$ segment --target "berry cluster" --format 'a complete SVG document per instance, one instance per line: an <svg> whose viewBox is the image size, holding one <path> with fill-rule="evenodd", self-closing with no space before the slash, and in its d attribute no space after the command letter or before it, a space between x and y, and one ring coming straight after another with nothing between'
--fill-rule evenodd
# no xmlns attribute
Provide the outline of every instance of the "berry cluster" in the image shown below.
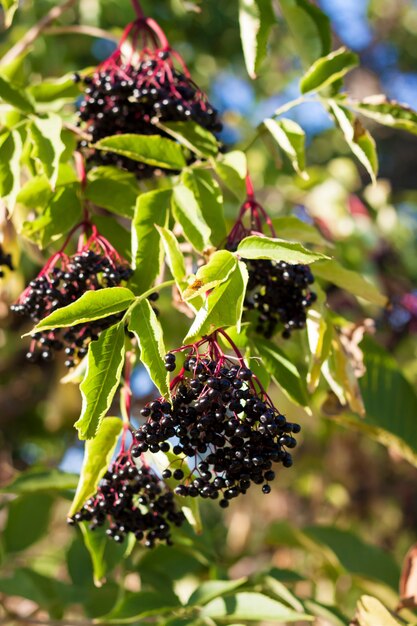
<svg viewBox="0 0 417 626"><path fill-rule="evenodd" d="M78 299L87 291L117 286L130 278L132 271L126 261L122 259L107 241L93 228L93 234L85 245L80 244L76 254L68 257L62 250L52 256L37 277L31 281L16 303L10 307L12 311L36 323L57 309L70 304ZM31 346L26 358L31 362L52 360L54 352L64 350L67 357L65 365L70 368L86 355L90 341L97 339L99 333L119 320L120 315L112 315L91 322L74 326L69 329L60 328L38 332L32 335Z"/></svg>
<svg viewBox="0 0 417 626"><path fill-rule="evenodd" d="M68 523L72 525L85 521L90 523L90 530L103 526L108 520L109 526L106 531L107 535L120 544L128 533L133 533L138 541L142 541L146 547L151 548L157 543L163 542L172 546L171 531L171 525L181 526L185 519L183 514L178 508L175 502L174 495L163 482L146 466L138 467L129 459L129 455L122 454L105 475L97 491L74 516L68 519Z"/></svg>
<svg viewBox="0 0 417 626"><path fill-rule="evenodd" d="M137 457L149 450L153 453L172 450L175 455L184 455L181 467L164 470L163 479L173 478L180 483L174 490L178 495L216 499L220 498L220 506L227 507L230 500L247 491L252 483L262 485L262 491L266 494L270 492L269 482L275 478L274 465L280 463L285 467L292 466L292 458L288 450L296 447L296 441L292 435L300 431L300 425L290 422L275 408L251 370L246 367L241 356L236 357L238 364L222 353L215 334L197 344L188 352L180 372L172 381L172 405L162 398L149 403L140 412L147 420L134 434L133 456ZM169 353L165 359L167 371L175 369L175 353ZM200 354L199 348L204 344L209 344L205 354Z"/></svg>
<svg viewBox="0 0 417 626"><path fill-rule="evenodd" d="M152 20L143 19L129 25L122 42L129 33L134 45L140 35L150 39L151 45L129 56L123 55L120 46L112 56L99 66L93 75L82 78L75 74L75 80L84 82L85 88L84 98L80 104L78 113L79 117L78 125L90 136L90 141L82 140L80 146L85 152L89 161L99 165L114 165L134 172L138 178L145 178L153 175L157 168L110 152L102 152L89 147L103 138L117 134L168 135L158 126L158 122L193 121L212 132L220 131L221 127L216 110L209 104L205 95L192 81L187 68L179 55L169 47L164 35L160 29ZM181 69L174 68L174 59L182 65ZM160 46L155 44L155 36L158 36Z"/></svg>
<svg viewBox="0 0 417 626"><path fill-rule="evenodd" d="M0 244L0 278L4 277L4 272L3 267L8 267L13 272L14 268L12 261L11 254L9 253L5 253L2 246Z"/></svg>
<svg viewBox="0 0 417 626"><path fill-rule="evenodd" d="M256 331L267 338L271 338L279 326L283 328L282 337L286 339L290 337L293 330L305 328L307 309L316 301L317 295L308 288L315 281L309 266L265 259L246 260L249 277L244 303L247 311L255 310L257 314L257 322ZM268 226L274 238L275 232L271 220L261 205L253 198L253 191L249 178L248 197L242 206L237 220L228 237L227 248L235 252L241 240L250 235L262 236L264 224ZM246 227L243 222L247 214L250 219L250 228Z"/></svg>
<svg viewBox="0 0 417 626"><path fill-rule="evenodd" d="M272 337L278 325L283 325L282 338L290 338L292 330L305 328L306 323L306 313L308 309L316 300L316 294L308 289L315 280L309 266L297 264L296 265L288 264L282 261L277 262L269 260L258 259L247 261L249 277L244 304L248 310L254 310L258 311L256 331L268 338Z"/></svg>

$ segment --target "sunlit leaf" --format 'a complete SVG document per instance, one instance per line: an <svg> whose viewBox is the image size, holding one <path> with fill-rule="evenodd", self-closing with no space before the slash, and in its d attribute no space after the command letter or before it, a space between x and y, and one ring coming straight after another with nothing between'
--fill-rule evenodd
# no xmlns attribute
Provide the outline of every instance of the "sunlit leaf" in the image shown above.
<svg viewBox="0 0 417 626"><path fill-rule="evenodd" d="M343 47L327 55L316 60L303 76L300 84L301 92L306 93L312 91L319 91L337 81L358 64L358 56L353 52Z"/></svg>
<svg viewBox="0 0 417 626"><path fill-rule="evenodd" d="M253 80L257 76L260 66L266 55L267 43L271 27L275 21L271 0L239 0L239 19L241 39L246 66L249 75Z"/></svg>
<svg viewBox="0 0 417 626"><path fill-rule="evenodd" d="M289 119L282 118L278 120L272 119L265 119L263 123L284 153L287 155L294 169L304 180L308 179L308 175L305 169L305 134L302 128L295 122Z"/></svg>
<svg viewBox="0 0 417 626"><path fill-rule="evenodd" d="M112 152L136 161L142 162L154 167L160 167L166 169L179 170L185 167L186 163L181 146L177 143L169 139L156 135L121 134L108 137L102 139L93 146L97 149Z"/></svg>

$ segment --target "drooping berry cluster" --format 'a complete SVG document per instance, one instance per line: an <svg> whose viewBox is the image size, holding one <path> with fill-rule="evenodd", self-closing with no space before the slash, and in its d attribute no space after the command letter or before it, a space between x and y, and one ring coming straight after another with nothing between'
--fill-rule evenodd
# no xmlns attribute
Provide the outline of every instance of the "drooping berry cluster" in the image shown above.
<svg viewBox="0 0 417 626"><path fill-rule="evenodd" d="M0 245L0 278L4 277L4 272L3 268L5 267L9 268L9 270L13 271L14 267L12 261L11 254L9 253L5 253L1 244Z"/></svg>
<svg viewBox="0 0 417 626"><path fill-rule="evenodd" d="M88 291L117 286L130 278L132 271L126 261L122 259L105 238L98 234L93 226L93 233L85 244L80 240L77 253L71 256L66 255L64 251L60 251L51 257L39 274L29 285L21 295L17 303L11 306L12 311L36 323L54 311L75 301ZM33 333L30 349L27 354L27 360L34 362L40 360L47 361L52 360L54 352L64 350L67 357L65 364L70 368L86 355L89 342L98 338L99 333L119 320L119 314L64 329L60 328Z"/></svg>
<svg viewBox="0 0 417 626"><path fill-rule="evenodd" d="M107 535L115 541L119 543L123 542L128 533L133 533L138 541L143 542L146 547L151 548L158 543L165 543L172 546L171 531L171 526L181 526L185 519L183 514L178 508L175 502L174 495L165 484L150 468L143 466L138 468L134 462L129 460L129 455L122 454L107 472L100 484L98 490L73 517L68 519L68 523L73 525L84 521L89 522L92 530L102 526L108 522L109 526L106 531Z"/></svg>
<svg viewBox="0 0 417 626"><path fill-rule="evenodd" d="M245 365L241 356L231 358L224 355L216 339L216 334L189 348L180 373L172 381L172 405L163 398L151 402L141 410L141 415L148 420L134 434L133 456L139 456L148 450L153 453L160 451L167 452L171 447L174 454L184 456L182 466L165 470L163 474L164 479L173 478L180 483L175 490L178 495L216 499L220 499L220 506L227 507L230 500L247 491L252 483L262 485L262 490L265 494L270 492L269 482L275 478L274 466L278 464L289 467L293 464L289 450L296 446L296 441L292 435L300 431L300 425L290 422L276 409L252 372ZM175 369L175 353L169 353L165 358L167 371ZM205 353L201 354L200 349L205 343L208 347Z"/></svg>
<svg viewBox="0 0 417 626"><path fill-rule="evenodd" d="M308 265L296 264L290 264L285 262L266 259L252 259L246 261L249 277L244 303L247 312L253 310L257 313L256 320L256 331L267 338L271 338L278 328L282 328L282 337L288 339L292 331L304 328L306 324L307 310L316 300L316 294L309 289L310 285L314 282L314 277ZM227 242L227 248L235 252L241 240L250 235L263 236L263 229L265 222L275 238L275 233L271 220L261 205L255 201L249 178L249 191L247 200L242 206L237 221L229 235ZM250 217L250 226L246 227L243 222L244 218L248 213Z"/></svg>
<svg viewBox="0 0 417 626"><path fill-rule="evenodd" d="M206 96L193 82L181 57L171 49L160 27L150 18L142 18L129 25L117 50L105 62L100 65L92 76L81 77L77 74L74 79L85 84L84 98L79 106L79 126L90 136L90 140L81 141L80 146L85 152L89 161L95 164L115 165L133 172L140 178L152 176L158 168L113 153L96 150L90 147L102 138L118 134L167 135L157 124L166 122L193 121L214 133L221 130L217 112L209 103ZM132 45L130 53L123 53L122 49L129 34ZM141 49L137 50L138 39L144 44ZM179 64L180 70L173 65L175 61Z"/></svg>

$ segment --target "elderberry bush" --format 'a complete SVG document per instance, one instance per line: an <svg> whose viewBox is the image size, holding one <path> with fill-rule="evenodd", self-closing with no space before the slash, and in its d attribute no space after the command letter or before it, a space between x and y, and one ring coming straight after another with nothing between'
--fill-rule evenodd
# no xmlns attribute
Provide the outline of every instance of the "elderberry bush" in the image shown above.
<svg viewBox="0 0 417 626"><path fill-rule="evenodd" d="M68 519L68 523L72 525L82 522L88 522L91 530L109 523L106 533L111 538L118 543L122 543L128 533L133 533L138 541L143 542L146 547L151 548L158 543L165 543L172 546L171 526L181 526L185 519L184 515L178 508L175 502L174 495L162 480L147 467L143 466L139 468L129 460L129 454L120 456L107 472L100 484L97 491L74 516Z"/></svg>
<svg viewBox="0 0 417 626"><path fill-rule="evenodd" d="M158 51L155 57L143 61L136 67L131 64L100 69L93 74L82 79L76 74L76 80L82 80L85 86L84 98L79 107L79 126L90 135L90 141L82 140L79 145L84 151L89 162L98 165L113 165L134 172L138 178L146 178L152 176L158 168L109 152L103 152L89 147L105 137L120 134L132 134L169 136L156 124L160 122L193 121L213 133L219 132L222 128L217 112L208 102L206 97L187 75L173 66L169 51Z"/></svg>
<svg viewBox="0 0 417 626"><path fill-rule="evenodd" d="M109 253L103 254L90 249L85 249L69 258L63 252L53 256L40 273L29 285L20 297L17 303L10 307L13 312L31 321L35 324L56 310L72 303L88 291L117 286L130 278L132 271L127 262ZM30 348L26 356L29 361L50 361L53 357L54 352L65 350L66 357L65 366L72 367L86 355L90 341L97 339L100 332L117 322L122 314L117 314L66 329L60 328L38 332L31 335L32 339Z"/></svg>
<svg viewBox="0 0 417 626"><path fill-rule="evenodd" d="M188 354L181 371L172 383L172 405L162 398L151 402L141 410L141 415L148 420L134 434L132 457L138 457L149 450L151 453L172 451L175 455L184 455L183 466L165 470L162 475L165 479L173 478L179 483L175 490L177 495L218 499L221 507L227 507L230 500L247 491L253 483L262 486L263 494L271 491L270 483L275 477L275 466L291 467L293 458L288 450L296 447L296 440L292 435L300 431L300 425L290 422L276 409L251 372L241 361L238 366L223 355L215 358L211 355L202 357L196 351ZM165 359L167 371L175 370L175 354L169 352Z"/></svg>
<svg viewBox="0 0 417 626"><path fill-rule="evenodd" d="M290 338L292 330L305 328L308 308L316 301L317 295L308 288L315 280L309 266L298 264L294 265L279 261L257 259L246 261L249 275L244 304L247 310L255 310L257 314L257 322L256 331L268 338L272 337L279 326L283 327L282 334L283 338Z"/></svg>
<svg viewBox="0 0 417 626"><path fill-rule="evenodd" d="M12 261L11 254L9 253L4 252L3 248L0 244L0 278L4 277L4 272L3 268L6 267L13 272L14 268Z"/></svg>

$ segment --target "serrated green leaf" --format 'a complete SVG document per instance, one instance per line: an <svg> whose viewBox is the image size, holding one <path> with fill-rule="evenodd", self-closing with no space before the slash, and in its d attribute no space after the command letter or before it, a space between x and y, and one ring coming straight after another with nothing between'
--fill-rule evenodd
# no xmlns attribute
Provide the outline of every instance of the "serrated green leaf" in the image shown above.
<svg viewBox="0 0 417 626"><path fill-rule="evenodd" d="M124 287L111 287L98 290L91 290L84 293L79 299L72 303L55 311L38 323L32 331L28 335L38 331L72 326L85 323L112 315L120 312L126 310L135 298L134 294L128 289Z"/></svg>
<svg viewBox="0 0 417 626"><path fill-rule="evenodd" d="M223 596L240 587L247 581L247 578L239 578L241 579L229 580L213 580L202 582L194 591L187 600L187 606L203 606L217 597Z"/></svg>
<svg viewBox="0 0 417 626"><path fill-rule="evenodd" d="M79 478L77 474L68 473L57 470L34 469L23 472L16 477L13 482L1 488L0 492L4 493L23 494L30 493L57 492L74 489L76 488Z"/></svg>
<svg viewBox="0 0 417 626"><path fill-rule="evenodd" d="M304 180L308 180L308 175L305 169L305 134L302 128L292 120L283 118L279 120L269 119L265 119L263 123L283 151L288 157L294 169Z"/></svg>
<svg viewBox="0 0 417 626"><path fill-rule="evenodd" d="M316 227L294 216L287 216L272 218L272 222L278 236L285 239L320 245L331 246L332 244L324 238Z"/></svg>
<svg viewBox="0 0 417 626"><path fill-rule="evenodd" d="M228 251L224 250L219 250L212 255L208 263L200 267L192 281L184 292L183 296L185 300L194 298L197 295L203 295L227 279L236 268L237 262L235 255Z"/></svg>
<svg viewBox="0 0 417 626"><path fill-rule="evenodd" d="M132 218L134 214L137 198L139 194L136 177L129 172L110 166L101 166L95 168L88 173L88 180L85 192L85 197L98 206L106 209L118 215L125 217Z"/></svg>
<svg viewBox="0 0 417 626"><path fill-rule="evenodd" d="M150 376L163 397L170 400L169 374L165 368L163 359L166 353L161 326L149 302L145 299L137 303L132 309L129 324L129 330L134 333L137 339L141 353L140 357Z"/></svg>
<svg viewBox="0 0 417 626"><path fill-rule="evenodd" d="M364 299L371 303L382 307L386 305L387 299L376 287L360 274L351 270L346 269L334 260L321 260L314 264L314 275L334 284L343 289L356 296Z"/></svg>
<svg viewBox="0 0 417 626"><path fill-rule="evenodd" d="M378 171L378 158L376 150L375 142L370 134L346 107L341 106L332 100L327 100L336 122L343 134L346 141L353 153L363 165L368 173L372 181L375 182Z"/></svg>
<svg viewBox="0 0 417 626"><path fill-rule="evenodd" d="M35 117L30 126L30 131L34 147L31 155L37 160L50 182L52 189L54 189L57 181L60 158L65 149L65 145L61 138L61 134L63 126L61 117L53 113L49 113L43 117Z"/></svg>
<svg viewBox="0 0 417 626"><path fill-rule="evenodd" d="M83 463L80 474L76 492L67 516L71 517L82 508L85 503L96 491L100 481L102 479L108 468L123 426L121 419L114 417L109 417L102 420L97 430L96 436L92 439L86 442L85 447Z"/></svg>
<svg viewBox="0 0 417 626"><path fill-rule="evenodd" d="M211 231L210 241L217 247L221 245L226 240L227 232L224 216L224 210L222 193L220 187L217 182L213 177L212 173L206 170L193 168L195 169L183 171L181 179L184 185L192 191L199 205L204 219Z"/></svg>
<svg viewBox="0 0 417 626"><path fill-rule="evenodd" d="M18 0L0 0L0 4L4 11L4 24L5 28L9 28L12 24L14 15L18 8L19 2Z"/></svg>
<svg viewBox="0 0 417 626"><path fill-rule="evenodd" d="M124 134L107 137L101 140L93 146L97 149L112 152L126 157L136 161L139 161L155 167L160 167L165 169L180 170L186 166L186 163L182 148L179 144L169 139L156 135L146 135Z"/></svg>
<svg viewBox="0 0 417 626"><path fill-rule="evenodd" d="M243 201L246 196L246 191L245 180L247 172L247 161L245 153L241 151L236 150L225 154L218 158L213 163L216 173L230 191L236 196L238 200Z"/></svg>
<svg viewBox="0 0 417 626"><path fill-rule="evenodd" d="M322 12L319 8L307 0L279 0L282 13L292 35L296 49L302 61L304 66L309 66L317 59L328 54L331 48L331 32L330 21L326 14Z"/></svg>
<svg viewBox="0 0 417 626"><path fill-rule="evenodd" d="M132 226L132 259L135 272L131 282L139 294L147 290L159 274L163 261L163 247L156 226L165 227L167 223L172 192L171 190L155 190L140 195L137 200Z"/></svg>
<svg viewBox="0 0 417 626"><path fill-rule="evenodd" d="M172 210L175 218L181 226L185 237L198 252L202 252L209 247L211 231L204 219L201 208L196 197L192 191L181 183L174 188L172 198Z"/></svg>
<svg viewBox="0 0 417 626"><path fill-rule="evenodd" d="M183 255L180 249L178 241L173 232L163 227L156 227L161 236L167 260L168 265L173 276L180 291L184 289L186 285L186 279L185 281L186 273L185 264Z"/></svg>
<svg viewBox="0 0 417 626"><path fill-rule="evenodd" d="M319 91L323 89L337 81L358 65L358 56L354 53L343 46L327 55L316 60L307 71L302 78L300 84L301 93L307 93L313 91Z"/></svg>
<svg viewBox="0 0 417 626"><path fill-rule="evenodd" d="M313 621L313 617L303 612L299 612L288 608L286 605L260 593L252 592L242 592L229 596L215 599L205 606L202 610L202 615L215 619L226 620L231 621L231 619L249 621L270 621L277 624L282 624L282 622L309 621Z"/></svg>
<svg viewBox="0 0 417 626"><path fill-rule="evenodd" d="M205 300L203 305L198 312L194 321L184 341L189 342L195 341L203 336L214 332L217 328L231 326L236 326L240 329L241 318L243 310L243 302L248 278L248 274L245 263L239 261L237 265L226 280L212 290Z"/></svg>
<svg viewBox="0 0 417 626"><path fill-rule="evenodd" d="M252 79L256 78L260 66L266 55L267 43L271 27L275 21L271 0L239 0L239 19L241 39L247 71L249 75Z"/></svg>
<svg viewBox="0 0 417 626"><path fill-rule="evenodd" d="M218 142L215 136L209 131L196 122L190 121L181 122L182 121L166 122L157 124L177 141L199 156L208 158L217 155L218 151Z"/></svg>
<svg viewBox="0 0 417 626"><path fill-rule="evenodd" d="M355 101L349 100L348 106L365 116L370 118L377 122L386 126L399 129L404 130L413 134L417 134L417 112L412 109L405 104L390 100L385 95L381 94L368 97L361 101Z"/></svg>
<svg viewBox="0 0 417 626"><path fill-rule="evenodd" d="M101 332L99 338L89 344L86 373L80 387L82 398L82 407L81 416L74 426L79 430L79 439L90 439L95 437L102 420L110 408L114 396L119 384L125 359L125 341L124 323L120 322Z"/></svg>
<svg viewBox="0 0 417 626"><path fill-rule="evenodd" d="M12 131L0 136L0 197L5 201L10 214L13 210L20 187L20 162L23 150L23 145L21 136L18 131Z"/></svg>
<svg viewBox="0 0 417 626"><path fill-rule="evenodd" d="M15 86L3 76L0 76L0 99L9 104L13 107L25 113L34 113L34 108L33 103L29 95L20 87Z"/></svg>
<svg viewBox="0 0 417 626"><path fill-rule="evenodd" d="M308 406L308 396L303 379L300 374L297 368L281 350L271 341L263 339L257 337L254 346L266 367L275 381L291 399L301 406Z"/></svg>
<svg viewBox="0 0 417 626"><path fill-rule="evenodd" d="M244 259L269 259L277 261L283 261L290 264L309 264L322 259L327 259L326 255L308 250L300 244L279 239L260 236L249 236L242 240L239 245L237 250L237 254Z"/></svg>
<svg viewBox="0 0 417 626"><path fill-rule="evenodd" d="M34 192L38 191L39 195L33 199L42 202L46 202L46 206L41 214L33 220L24 222L20 232L24 236L38 244L41 248L45 248L52 242L57 240L70 231L70 229L80 222L82 217L82 208L79 196L80 183L76 182L68 185L59 187L53 195L48 197L47 192L42 190L41 183L36 187L32 188ZM20 201L22 197L19 193L18 200Z"/></svg>

